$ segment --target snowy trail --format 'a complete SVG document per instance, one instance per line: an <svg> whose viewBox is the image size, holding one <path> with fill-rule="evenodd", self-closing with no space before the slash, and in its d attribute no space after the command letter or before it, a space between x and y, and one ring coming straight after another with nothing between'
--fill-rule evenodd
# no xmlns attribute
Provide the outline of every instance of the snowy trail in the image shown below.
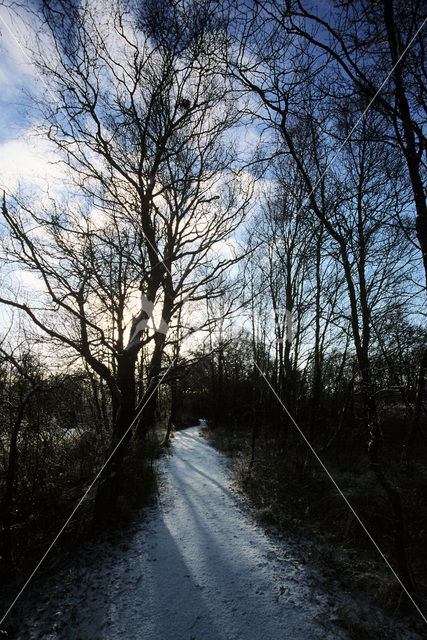
<svg viewBox="0 0 427 640"><path fill-rule="evenodd" d="M149 522L143 522L125 544L104 543L96 547L92 558L77 561L74 571L62 572L37 601L29 612L26 604L27 629L17 637L71 640L259 640L307 640L348 638L344 631L329 622L341 598L327 591L316 573L293 559L290 544L266 535L231 488L228 472L222 456L199 435L199 426L176 433L171 454L160 461L164 487L161 493L160 505L153 509Z"/></svg>

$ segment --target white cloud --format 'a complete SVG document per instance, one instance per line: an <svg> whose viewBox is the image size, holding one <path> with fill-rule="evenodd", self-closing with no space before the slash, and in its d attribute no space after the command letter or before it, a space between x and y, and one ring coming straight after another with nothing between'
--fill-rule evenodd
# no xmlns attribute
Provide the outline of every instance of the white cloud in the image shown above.
<svg viewBox="0 0 427 640"><path fill-rule="evenodd" d="M35 136L34 131L26 131L18 138L11 139L0 144L0 186L10 192L16 190L19 185L35 187L41 189L47 185L52 187L63 182L66 177L66 169L63 165L58 163L58 156L54 148L50 143Z"/></svg>
<svg viewBox="0 0 427 640"><path fill-rule="evenodd" d="M26 47L33 39L33 26L31 26L17 15L9 10L4 6L0 6L0 32L1 36L0 43L1 62L0 63L0 88L3 98L13 96L22 91L22 87L35 80L37 73L31 61L31 57Z"/></svg>
<svg viewBox="0 0 427 640"><path fill-rule="evenodd" d="M41 278L34 273L28 270L24 269L17 269L12 273L17 282L24 287L27 292L40 292L46 293L46 288Z"/></svg>
<svg viewBox="0 0 427 640"><path fill-rule="evenodd" d="M28 48L33 46L36 27L34 14L31 22L23 9L20 15L0 5L0 106L2 113L0 124L0 186L10 192L16 190L19 184L34 187L41 190L46 184L52 185L55 181L63 179L64 172L59 165L51 164L58 159L48 142L37 139L27 123L29 112L25 91L40 95L47 90L31 60L31 55Z"/></svg>

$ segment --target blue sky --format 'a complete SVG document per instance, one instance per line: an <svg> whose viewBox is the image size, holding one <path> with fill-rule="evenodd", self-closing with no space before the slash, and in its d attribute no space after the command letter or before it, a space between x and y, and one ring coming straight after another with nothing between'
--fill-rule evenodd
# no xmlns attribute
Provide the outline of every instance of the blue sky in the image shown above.
<svg viewBox="0 0 427 640"><path fill-rule="evenodd" d="M34 119L27 93L35 93L46 92L41 79L31 63L30 54L25 50L32 34L31 27L26 27L25 23L16 16L11 14L4 6L0 6L0 174L0 188L9 191L15 190L19 182L32 184L39 183L39 177L47 178L50 170L49 159L50 153L46 142L34 138Z"/></svg>
<svg viewBox="0 0 427 640"><path fill-rule="evenodd" d="M22 23L18 23L18 19L12 17L5 7L0 7L0 107L1 111L0 128L0 144L18 136L21 131L27 127L27 112L24 106L24 88L30 88L34 81L34 72L31 68L27 55L24 51L26 36Z"/></svg>

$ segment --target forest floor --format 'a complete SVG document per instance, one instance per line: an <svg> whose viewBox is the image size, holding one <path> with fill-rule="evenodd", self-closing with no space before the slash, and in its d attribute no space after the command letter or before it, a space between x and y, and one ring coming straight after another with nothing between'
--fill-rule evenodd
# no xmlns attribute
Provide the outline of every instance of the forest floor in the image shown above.
<svg viewBox="0 0 427 640"><path fill-rule="evenodd" d="M321 571L305 563L300 540L285 537L257 523L247 505L233 488L225 457L210 446L200 434L200 426L176 432L168 453L159 460L160 488L157 506L143 509L144 517L124 536L111 535L91 542L78 552L74 560L54 575L36 578L17 604L13 614L15 625L20 622L12 637L19 639L70 640L141 640L157 638L161 640L320 640L383 638L420 639L420 635L407 633L364 599L363 594L350 596L335 579L323 575Z"/></svg>

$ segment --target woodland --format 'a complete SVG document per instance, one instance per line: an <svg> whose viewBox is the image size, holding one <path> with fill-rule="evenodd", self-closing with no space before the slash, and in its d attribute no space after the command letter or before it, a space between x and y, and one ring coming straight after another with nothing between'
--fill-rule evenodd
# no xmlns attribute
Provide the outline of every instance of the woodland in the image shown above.
<svg viewBox="0 0 427 640"><path fill-rule="evenodd" d="M314 539L318 562L333 568L350 584L366 590L385 607L406 611L427 596L426 532L427 524L426 274L427 270L425 5L395 0L315 3L304 0L37 0L4 3L15 24L26 23L31 36L24 42L37 81L21 100L28 127L52 155L57 174L42 185L2 183L0 226L0 450L1 575L6 579L29 572L73 511L52 554L71 553L75 544L107 528L128 526L140 506L152 500L156 482L155 461L166 449L174 431L206 421L208 441L229 454L236 482L264 522Z"/></svg>

